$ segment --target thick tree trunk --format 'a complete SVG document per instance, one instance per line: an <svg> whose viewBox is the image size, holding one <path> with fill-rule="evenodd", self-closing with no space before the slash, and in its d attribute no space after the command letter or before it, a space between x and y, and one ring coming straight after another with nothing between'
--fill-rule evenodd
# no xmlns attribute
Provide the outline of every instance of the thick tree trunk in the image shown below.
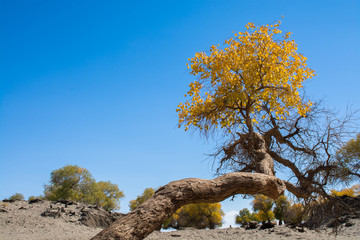
<svg viewBox="0 0 360 240"><path fill-rule="evenodd" d="M274 167L274 163L272 157L267 153L266 148L266 144L264 138L261 134L255 132L254 134L253 132L253 143L254 153L256 157L256 172L274 176L275 174Z"/></svg>
<svg viewBox="0 0 360 240"><path fill-rule="evenodd" d="M285 190L285 184L279 179L273 176L257 173L228 173L212 180L197 179L193 178L171 182L157 190L152 198L149 199L137 208L118 220L91 239L94 240L100 240L131 239L136 240L143 239L156 229L179 208L184 205L192 203L212 203L219 202L227 198L236 194L263 194L274 199L282 195Z"/></svg>

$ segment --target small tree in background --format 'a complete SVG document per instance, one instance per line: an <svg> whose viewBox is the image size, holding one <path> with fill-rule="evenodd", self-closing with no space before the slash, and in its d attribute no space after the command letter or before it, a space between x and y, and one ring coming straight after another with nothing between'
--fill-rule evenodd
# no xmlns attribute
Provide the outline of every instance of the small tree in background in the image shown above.
<svg viewBox="0 0 360 240"><path fill-rule="evenodd" d="M19 193L16 193L12 195L12 197L11 195L9 199L12 200L24 200L24 198L23 194Z"/></svg>
<svg viewBox="0 0 360 240"><path fill-rule="evenodd" d="M61 199L77 201L82 202L93 202L94 198L93 194L95 185L95 181L89 171L85 169L75 165L66 165L68 166L52 171L51 174L50 185L45 185L45 189L44 194L46 199L55 201Z"/></svg>
<svg viewBox="0 0 360 240"><path fill-rule="evenodd" d="M112 183L109 181L100 181L96 183L95 198L95 204L96 204L109 211L112 210L119 210L120 208L120 198L124 198L124 192L120 191L117 185Z"/></svg>
<svg viewBox="0 0 360 240"><path fill-rule="evenodd" d="M272 208L274 204L274 200L264 195L259 194L254 197L254 199L251 204L253 205L253 209L257 214L258 219L263 222L263 224L267 221L268 223L272 223L270 222L275 219L274 214L272 211Z"/></svg>
<svg viewBox="0 0 360 240"><path fill-rule="evenodd" d="M305 211L304 206L300 203L296 203L289 207L285 213L284 218L285 221L293 225L298 225L302 223L305 219Z"/></svg>
<svg viewBox="0 0 360 240"><path fill-rule="evenodd" d="M254 221L259 222L260 221L257 215L258 214L252 213L246 208L245 208L241 210L240 210L238 215L236 216L235 221L236 224L240 224L242 227L246 227L251 221Z"/></svg>
<svg viewBox="0 0 360 240"><path fill-rule="evenodd" d="M288 201L286 196L283 195L281 196L275 200L275 206L273 210L274 214L276 219L279 220L279 225L282 225L284 218L284 216L287 211L291 205L292 204Z"/></svg>
<svg viewBox="0 0 360 240"><path fill-rule="evenodd" d="M69 200L91 204L95 204L109 211L120 209L119 202L120 198L124 197L123 192L119 190L118 186L108 181L106 182L101 181L97 183L88 170L75 165L68 165L64 167L53 171L51 173L50 185L45 185L44 195L46 200L50 200L54 201L62 199Z"/></svg>
<svg viewBox="0 0 360 240"><path fill-rule="evenodd" d="M342 180L343 180L347 183L348 183L360 176L359 172L360 168L360 134L359 134L355 137L357 138L352 139L345 143L342 147L337 153L337 158L339 159L339 163L341 167L338 170L340 173Z"/></svg>

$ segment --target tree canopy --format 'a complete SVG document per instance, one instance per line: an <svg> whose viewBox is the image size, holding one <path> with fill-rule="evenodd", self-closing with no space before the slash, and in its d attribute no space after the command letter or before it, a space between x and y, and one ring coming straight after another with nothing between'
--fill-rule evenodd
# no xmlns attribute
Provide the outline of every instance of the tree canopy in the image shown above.
<svg viewBox="0 0 360 240"><path fill-rule="evenodd" d="M44 196L45 194L45 199L54 201L62 199L69 200L91 204L96 204L107 210L112 210L119 209L119 199L125 196L123 192L119 190L118 186L108 181L102 181L96 182L88 170L75 165L68 165L53 171L51 173L50 185L45 185Z"/></svg>
<svg viewBox="0 0 360 240"><path fill-rule="evenodd" d="M341 119L331 112L321 107L321 104L309 101L302 90L305 81L315 76L315 72L307 66L307 58L298 52L297 44L291 38L291 33L283 33L280 29L280 21L275 24L258 26L252 23L246 25L247 31L236 33L234 37L226 40L223 47L219 45L212 46L209 52L200 52L190 59L188 66L191 75L197 78L189 84L190 89L185 96L188 100L178 105L179 127L184 126L185 130L191 129L198 132L202 135L215 137L220 134L222 140L217 150L213 155L219 162L217 173L221 174L228 171L245 172L255 172L273 175L278 171L285 172L289 178L285 180L287 189L298 197L308 197L312 194L327 194L326 185L334 183L344 176L359 176L359 168L351 167L351 163L336 157L336 153L341 148L343 139L351 134L347 128L352 116L350 114Z"/></svg>
<svg viewBox="0 0 360 240"><path fill-rule="evenodd" d="M307 67L306 57L296 51L297 47L294 40L290 40L291 33L283 34L279 28L280 22L276 24L257 27L250 22L246 27L249 31L236 33L234 38L225 41L226 48L221 49L217 46L211 46L209 55L203 52L196 53L194 58L190 59L189 67L192 75L197 76L199 79L190 84L190 89L187 94L191 96L191 100L179 105L179 122L185 124L186 128L191 125L205 131L218 127L226 129L229 133L236 132L238 128L253 128L254 124L265 118L275 117L275 119L284 119L289 113L289 109L295 109L302 117L310 110L311 102L304 103L298 92L302 88L304 80L314 76L314 71Z"/></svg>

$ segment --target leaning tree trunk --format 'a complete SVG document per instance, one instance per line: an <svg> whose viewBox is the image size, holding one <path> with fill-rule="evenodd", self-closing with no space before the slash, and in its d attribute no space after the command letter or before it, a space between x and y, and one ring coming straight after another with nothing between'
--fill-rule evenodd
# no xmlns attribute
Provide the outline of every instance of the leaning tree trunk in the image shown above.
<svg viewBox="0 0 360 240"><path fill-rule="evenodd" d="M284 183L276 177L258 173L238 173L226 174L212 180L197 179L192 178L171 182L157 190L153 196L137 208L123 217L114 222L114 223L91 239L94 240L102 240L129 239L138 240L143 239L156 229L179 208L184 205L192 203L212 203L219 202L227 198L236 194L263 194L274 199L282 195L286 188Z"/></svg>

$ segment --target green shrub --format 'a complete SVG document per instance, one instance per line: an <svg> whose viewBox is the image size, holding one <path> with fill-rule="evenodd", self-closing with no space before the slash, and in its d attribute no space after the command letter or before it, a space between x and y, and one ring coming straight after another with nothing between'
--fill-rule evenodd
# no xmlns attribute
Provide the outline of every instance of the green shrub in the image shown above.
<svg viewBox="0 0 360 240"><path fill-rule="evenodd" d="M12 197L11 195L9 199L12 200L24 200L24 198L23 194L19 193L16 193L12 195Z"/></svg>
<svg viewBox="0 0 360 240"><path fill-rule="evenodd" d="M44 200L44 196L40 195L38 196L30 196L28 199L28 201L35 200L35 199L39 199Z"/></svg>

